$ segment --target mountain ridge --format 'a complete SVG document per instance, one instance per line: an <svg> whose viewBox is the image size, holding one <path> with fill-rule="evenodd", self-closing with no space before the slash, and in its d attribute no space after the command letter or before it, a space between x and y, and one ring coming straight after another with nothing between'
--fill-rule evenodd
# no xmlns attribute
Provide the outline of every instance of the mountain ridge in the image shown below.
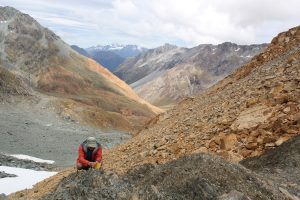
<svg viewBox="0 0 300 200"><path fill-rule="evenodd" d="M256 45L239 45L228 42L217 45L207 44L202 44L192 48L184 48L169 44L153 49L141 54L134 58L129 58L116 69L114 73L120 78L128 83L139 95L153 104L161 106L175 103L187 96L195 95L211 86L231 73L235 69L249 61L255 55L261 52L266 46L266 44Z"/></svg>

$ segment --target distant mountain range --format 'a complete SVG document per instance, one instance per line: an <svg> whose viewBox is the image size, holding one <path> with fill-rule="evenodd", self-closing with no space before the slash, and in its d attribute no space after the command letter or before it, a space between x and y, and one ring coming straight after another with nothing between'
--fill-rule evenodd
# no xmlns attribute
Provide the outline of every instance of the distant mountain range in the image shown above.
<svg viewBox="0 0 300 200"><path fill-rule="evenodd" d="M147 51L147 49L143 47L136 45L127 45L114 44L110 45L100 45L91 47L84 49L74 45L71 46L74 50L83 55L89 57L93 59L111 71L114 71L116 67L117 67L122 63L123 63L125 59L136 56L141 53Z"/></svg>
<svg viewBox="0 0 300 200"><path fill-rule="evenodd" d="M160 106L172 104L185 97L196 94L211 86L231 73L237 68L247 62L253 57L261 52L266 48L267 44L251 45L238 45L230 42L226 42L218 45L204 44L191 48L178 47L170 44L166 44L160 47L149 50L140 54L133 58L128 58L113 72L120 78L128 83L136 91L138 95L152 103Z"/></svg>
<svg viewBox="0 0 300 200"><path fill-rule="evenodd" d="M0 79L0 97L11 95L27 94L30 89L36 90L35 95L41 95L54 106L58 114L65 118L69 118L79 122L90 124L90 125L109 129L132 130L140 127L147 121L157 114L161 110L140 99L128 85L93 60L83 56L77 53L57 35L50 30L41 26L35 19L11 7L0 7Z"/></svg>
<svg viewBox="0 0 300 200"><path fill-rule="evenodd" d="M124 58L133 57L141 53L142 52L147 51L147 48L142 47L137 45L125 45L117 44L114 44L110 45L100 45L92 47L87 48L86 51L89 53L97 51L108 51L113 52L118 55Z"/></svg>

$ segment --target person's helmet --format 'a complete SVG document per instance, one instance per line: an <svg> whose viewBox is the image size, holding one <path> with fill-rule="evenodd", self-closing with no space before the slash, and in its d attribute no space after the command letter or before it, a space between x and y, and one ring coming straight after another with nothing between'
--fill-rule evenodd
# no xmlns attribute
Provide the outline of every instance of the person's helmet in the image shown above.
<svg viewBox="0 0 300 200"><path fill-rule="evenodd" d="M97 142L95 137L89 137L86 139L87 143L87 147L94 148L98 147L97 146Z"/></svg>

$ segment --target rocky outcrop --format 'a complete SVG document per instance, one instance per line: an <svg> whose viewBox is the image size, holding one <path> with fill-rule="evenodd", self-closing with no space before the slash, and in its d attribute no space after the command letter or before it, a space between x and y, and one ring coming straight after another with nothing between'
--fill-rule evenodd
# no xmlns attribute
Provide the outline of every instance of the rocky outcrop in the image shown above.
<svg viewBox="0 0 300 200"><path fill-rule="evenodd" d="M279 188L280 191L293 199L297 199L296 197L300 198L300 181L298 177L300 177L300 135L292 138L285 142L277 148L268 150L265 154L259 156L248 158L239 163L259 174L273 181L274 185Z"/></svg>
<svg viewBox="0 0 300 200"><path fill-rule="evenodd" d="M195 95L211 86L231 73L237 68L265 49L266 44L258 45L238 45L227 42L222 44L216 45L207 44L188 49L167 44L161 47L153 49L141 54L134 58L128 59L116 69L115 74L131 85L138 94L140 96L156 105L167 105L178 101L187 96Z"/></svg>
<svg viewBox="0 0 300 200"><path fill-rule="evenodd" d="M272 42L264 52L255 57L248 63L223 80L200 95L184 99L173 109L155 118L135 137L127 143L116 148L109 152L107 163L109 167L124 171L134 166L146 163L163 163L176 158L199 152L208 152L220 155L231 161L239 161L245 158L259 155L269 149L275 148L288 139L299 134L300 128L300 56L300 27L295 27L286 32L279 34ZM290 38L288 39L277 39L279 38Z"/></svg>
<svg viewBox="0 0 300 200"><path fill-rule="evenodd" d="M121 176L111 172L103 172L95 170L85 171L81 171L64 178L55 191L43 198L48 200L57 199L125 199L193 199L211 200L215 199L224 200L234 199L279 200L288 199L275 188L268 184L266 180L260 177L243 167L237 164L228 163L219 157L212 156L205 154L197 154L169 162L163 165L153 165L149 164L138 167Z"/></svg>
<svg viewBox="0 0 300 200"><path fill-rule="evenodd" d="M30 95L31 91L31 90L27 83L21 77L17 75L12 73L4 68L0 66L0 101L8 98L8 97L17 95L20 96L26 96Z"/></svg>
<svg viewBox="0 0 300 200"><path fill-rule="evenodd" d="M0 171L0 179L3 178L11 177L15 177L17 176L13 174L9 174L2 171Z"/></svg>
<svg viewBox="0 0 300 200"><path fill-rule="evenodd" d="M54 165L45 163L40 163L29 160L26 160L18 159L14 157L2 154L0 154L0 166L5 166L23 168L27 169L40 170L44 170L49 171L47 170L52 170L56 167Z"/></svg>
<svg viewBox="0 0 300 200"><path fill-rule="evenodd" d="M80 55L71 48L55 34L51 31L43 27L29 15L24 14L13 8L9 7L0 7L0 64L11 72L18 75L28 82L31 88L55 98L55 102L50 103L55 106L56 112L63 117L71 118L76 121L89 124L98 127L110 129L116 128L126 130L131 130L140 128L144 123L161 111L147 102L139 98L129 86L93 60ZM127 109L126 113L122 112Z"/></svg>

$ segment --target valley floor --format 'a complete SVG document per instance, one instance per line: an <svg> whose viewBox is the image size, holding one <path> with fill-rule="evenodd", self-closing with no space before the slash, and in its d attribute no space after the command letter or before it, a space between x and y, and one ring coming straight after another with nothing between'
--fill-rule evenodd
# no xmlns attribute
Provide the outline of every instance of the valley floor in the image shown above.
<svg viewBox="0 0 300 200"><path fill-rule="evenodd" d="M80 124L74 121L67 119L63 119L56 114L53 107L51 105L51 98L40 94L39 97L14 100L14 102L0 102L0 152L7 154L24 154L50 160L54 160L56 165L60 167L73 166L77 156L77 149L79 144L88 136L94 136L100 141L104 148L108 148L121 143L130 137L129 135L116 131L104 131Z"/></svg>

